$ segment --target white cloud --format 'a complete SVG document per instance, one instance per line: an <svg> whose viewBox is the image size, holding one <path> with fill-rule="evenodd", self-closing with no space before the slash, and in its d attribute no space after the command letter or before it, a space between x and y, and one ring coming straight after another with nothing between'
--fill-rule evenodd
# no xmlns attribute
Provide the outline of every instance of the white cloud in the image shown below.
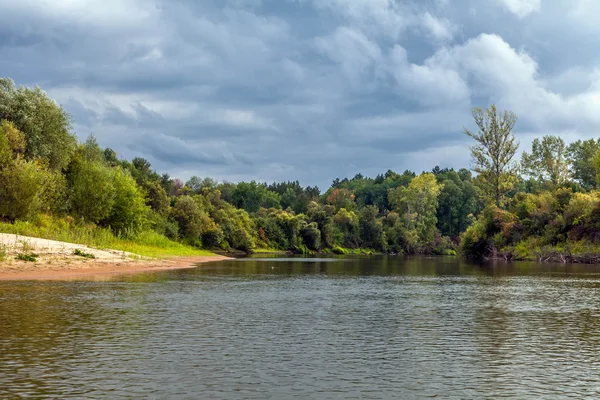
<svg viewBox="0 0 600 400"><path fill-rule="evenodd" d="M335 32L328 36L315 39L315 45L318 50L340 65L345 76L351 80L359 79L364 72L381 58L381 51L378 45L374 42L370 40L361 32L345 27L338 27Z"/></svg>
<svg viewBox="0 0 600 400"><path fill-rule="evenodd" d="M455 28L449 20L445 18L438 18L432 15L428 11L422 15L422 22L423 26L430 35L436 40L441 41L451 40L454 34Z"/></svg>
<svg viewBox="0 0 600 400"><path fill-rule="evenodd" d="M314 0L314 4L319 8L329 10L339 14L359 25L363 29L370 32L383 34L392 38L397 38L402 31L409 25L412 15L401 8L398 2L391 0Z"/></svg>
<svg viewBox="0 0 600 400"><path fill-rule="evenodd" d="M30 13L32 10L50 20L67 20L98 27L103 26L108 27L125 26L129 24L137 24L150 19L156 19L158 15L158 10L154 2L138 0L105 0L101 1L89 0L0 0L0 9L7 11Z"/></svg>
<svg viewBox="0 0 600 400"><path fill-rule="evenodd" d="M430 60L421 65L409 63L406 50L397 44L391 51L389 59L389 65L390 71L399 86L400 91L407 91L410 97L425 105L441 105L451 103L456 104L457 102L461 103L469 99L469 89L464 81L456 70Z"/></svg>
<svg viewBox="0 0 600 400"><path fill-rule="evenodd" d="M496 0L504 7L519 18L524 18L532 13L540 10L542 0Z"/></svg>

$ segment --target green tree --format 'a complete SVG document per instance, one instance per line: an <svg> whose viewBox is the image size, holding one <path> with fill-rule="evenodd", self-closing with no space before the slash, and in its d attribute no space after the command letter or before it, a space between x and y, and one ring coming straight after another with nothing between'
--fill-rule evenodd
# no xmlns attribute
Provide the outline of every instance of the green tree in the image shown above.
<svg viewBox="0 0 600 400"><path fill-rule="evenodd" d="M49 173L41 166L32 161L27 161L21 158L17 158L4 167L0 167L0 215L13 220L18 219L27 219L34 216L41 211L44 205L44 201L45 185L49 179Z"/></svg>
<svg viewBox="0 0 600 400"><path fill-rule="evenodd" d="M119 167L112 169L112 177L114 192L114 199L110 213L102 223L110 227L116 233L134 233L142 230L146 223L148 214L149 208L145 203L144 195L129 172Z"/></svg>
<svg viewBox="0 0 600 400"><path fill-rule="evenodd" d="M473 108L472 114L479 132L471 132L465 128L465 134L473 138L478 143L471 147L471 152L473 164L473 169L478 175L478 182L486 198L492 201L499 207L505 195L513 186L516 180L516 167L512 160L518 148L518 143L512 132L517 119L516 115L509 111L499 114L494 104L487 109Z"/></svg>
<svg viewBox="0 0 600 400"><path fill-rule="evenodd" d="M232 194L232 200L234 205L238 208L242 208L248 212L251 213L258 211L261 207L270 208L281 208L280 203L280 196L276 193L267 190L266 185L252 181L250 182L241 182L237 184Z"/></svg>
<svg viewBox="0 0 600 400"><path fill-rule="evenodd" d="M359 224L359 220L354 211L350 211L341 207L335 215L333 219L334 225L334 240L336 244L339 244L345 247L356 248L360 246Z"/></svg>
<svg viewBox="0 0 600 400"><path fill-rule="evenodd" d="M535 178L542 182L547 181L556 186L566 183L570 177L568 154L565 144L562 138L555 136L544 136L541 141L537 138L533 140L531 153L523 152L521 163L522 169L525 174Z"/></svg>
<svg viewBox="0 0 600 400"><path fill-rule="evenodd" d="M106 219L110 216L116 197L113 174L112 170L102 163L93 161L83 160L74 166L70 174L69 191L69 202L71 212L89 222L96 223Z"/></svg>
<svg viewBox="0 0 600 400"><path fill-rule="evenodd" d="M385 237L383 234L383 227L381 221L378 220L379 211L376 206L370 205L362 209L359 215L359 229L361 244L364 247L379 250L385 250Z"/></svg>
<svg viewBox="0 0 600 400"><path fill-rule="evenodd" d="M300 235L304 244L305 244L307 248L311 250L318 251L321 247L321 233L318 227L317 223L313 222L307 223L303 221L300 226Z"/></svg>
<svg viewBox="0 0 600 400"><path fill-rule="evenodd" d="M17 88L12 80L5 78L0 78L0 119L5 119L14 123L15 127L24 133L27 145L25 155L26 159L31 160L38 158L45 159L51 169L61 169L66 167L76 146L75 136L71 132L71 118L62 107L58 105L42 90L38 87L34 88L21 87Z"/></svg>
<svg viewBox="0 0 600 400"><path fill-rule="evenodd" d="M169 199L165 190L158 182L150 182L145 186L146 192L146 204L151 207L151 209L160 215L165 215L169 212L170 203Z"/></svg>
<svg viewBox="0 0 600 400"><path fill-rule="evenodd" d="M13 159L19 156L22 156L25 151L26 146L24 134L17 129L12 122L3 119L0 123L0 165L7 164Z"/></svg>
<svg viewBox="0 0 600 400"><path fill-rule="evenodd" d="M198 241L202 233L203 219L203 214L196 201L191 196L180 196L177 200L171 211L172 213L172 217L177 223L179 227L181 235L189 241Z"/></svg>
<svg viewBox="0 0 600 400"><path fill-rule="evenodd" d="M438 181L443 187L438 199L437 218L438 222L437 226L442 234L453 238L458 236L461 233L472 223L473 217L478 211L479 205L476 189L471 181L471 176L469 171L465 170L458 173L453 170L445 169L433 169Z"/></svg>
<svg viewBox="0 0 600 400"><path fill-rule="evenodd" d="M570 156L571 166L573 178L584 188L589 190L597 188L596 171L593 161L593 159L596 153L600 148L600 139L590 139L585 141L579 140L570 144L567 149L567 151Z"/></svg>
<svg viewBox="0 0 600 400"><path fill-rule="evenodd" d="M423 173L412 180L408 187L400 187L396 189L391 189L388 195L390 202L399 213L404 215L405 226L409 230L414 230L417 234L422 244L426 244L432 242L436 231L438 199L440 193L444 185L438 183L436 177L431 173Z"/></svg>

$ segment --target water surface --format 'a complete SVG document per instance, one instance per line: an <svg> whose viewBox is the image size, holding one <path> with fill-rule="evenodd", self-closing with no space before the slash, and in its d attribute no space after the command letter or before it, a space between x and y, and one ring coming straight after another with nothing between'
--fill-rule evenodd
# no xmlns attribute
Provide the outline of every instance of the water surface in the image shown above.
<svg viewBox="0 0 600 400"><path fill-rule="evenodd" d="M546 265L523 263L477 266L450 258L367 257L344 259L276 259L264 257L206 264L198 268L64 282L0 282L0 397L59 398L289 399L474 398L600 398L600 268L593 266Z"/></svg>

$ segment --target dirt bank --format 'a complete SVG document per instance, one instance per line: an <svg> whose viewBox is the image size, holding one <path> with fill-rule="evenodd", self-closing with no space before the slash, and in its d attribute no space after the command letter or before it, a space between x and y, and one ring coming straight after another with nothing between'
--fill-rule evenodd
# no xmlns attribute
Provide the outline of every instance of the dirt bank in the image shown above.
<svg viewBox="0 0 600 400"><path fill-rule="evenodd" d="M0 254L2 261L0 261L0 280L30 280L69 279L82 276L119 274L195 267L195 264L230 259L224 256L171 257L164 259L156 259L139 256L121 251L92 249L86 246L63 242L9 234L0 234ZM34 255L35 261L19 260L15 258L20 254L27 255ZM86 254L88 257L73 254L77 249L80 254Z"/></svg>

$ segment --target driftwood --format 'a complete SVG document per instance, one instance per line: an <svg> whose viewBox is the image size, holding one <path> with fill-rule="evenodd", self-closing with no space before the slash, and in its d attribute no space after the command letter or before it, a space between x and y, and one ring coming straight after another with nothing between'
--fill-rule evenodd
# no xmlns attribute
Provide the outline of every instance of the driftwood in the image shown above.
<svg viewBox="0 0 600 400"><path fill-rule="evenodd" d="M542 262L565 263L593 264L600 264L600 254L588 253L590 254L579 254L575 255L571 254L556 252L550 252L548 253L544 253L539 256L539 261Z"/></svg>
<svg viewBox="0 0 600 400"><path fill-rule="evenodd" d="M574 254L556 251L542 251L536 256L537 262L548 263L560 263L565 264L569 263L582 264L600 264L600 254L596 253L588 253ZM519 259L510 251L499 251L492 245L490 245L487 250L487 254L481 257L482 260L487 261L499 260L506 261L513 261Z"/></svg>

